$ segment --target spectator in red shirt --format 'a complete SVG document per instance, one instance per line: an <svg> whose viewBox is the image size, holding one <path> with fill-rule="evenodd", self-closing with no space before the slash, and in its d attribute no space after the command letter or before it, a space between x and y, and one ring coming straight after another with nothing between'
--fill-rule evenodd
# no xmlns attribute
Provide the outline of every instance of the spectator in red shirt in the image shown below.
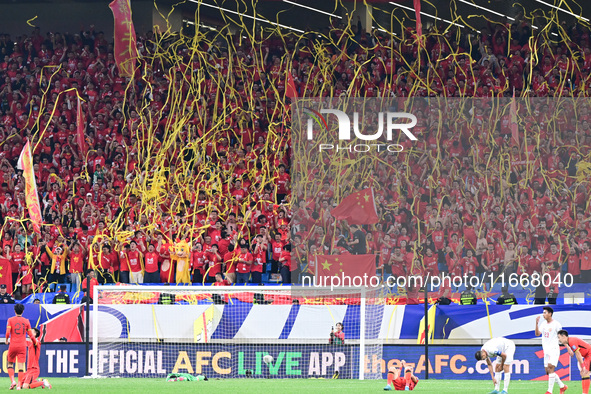
<svg viewBox="0 0 591 394"><path fill-rule="evenodd" d="M228 251L223 255L223 260L225 267L226 278L232 283L236 283L236 269L238 252L235 248L234 244L230 244L228 247Z"/></svg>
<svg viewBox="0 0 591 394"><path fill-rule="evenodd" d="M206 258L201 243L195 241L191 254L192 281L192 283L197 284L204 284L205 262Z"/></svg>
<svg viewBox="0 0 591 394"><path fill-rule="evenodd" d="M271 256L271 273L275 273L279 272L280 265L279 263L279 259L282 253L283 248L287 243L281 239L281 234L276 233L273 240L270 241L272 253Z"/></svg>
<svg viewBox="0 0 591 394"><path fill-rule="evenodd" d="M98 280L96 278L96 274L94 270L90 270L87 274L87 276L82 282L82 289L86 292L86 296L92 304L93 301L92 298L94 295L94 287L99 284ZM87 287L88 282L89 283L89 287ZM81 302L84 303L84 301Z"/></svg>
<svg viewBox="0 0 591 394"><path fill-rule="evenodd" d="M266 265L268 244L269 244L268 239L260 234L255 237L255 240L253 254L254 260L253 264L251 268L251 277L252 283L260 284L262 281L262 274Z"/></svg>
<svg viewBox="0 0 591 394"><path fill-rule="evenodd" d="M253 263L254 259L252 255L248 250L248 245L244 242L240 244L240 251L237 257L236 271L237 279L236 284L245 284L249 283L251 267Z"/></svg>
<svg viewBox="0 0 591 394"><path fill-rule="evenodd" d="M222 272L222 257L219 252L219 248L217 244L213 244L208 247L205 253L205 257L207 266L207 283L215 283L215 275Z"/></svg>
<svg viewBox="0 0 591 394"><path fill-rule="evenodd" d="M215 276L215 282L211 285L216 286L229 286L232 284L231 281L226 278L227 279L224 279L221 272L217 272Z"/></svg>
<svg viewBox="0 0 591 394"><path fill-rule="evenodd" d="M283 246L283 250L278 260L280 267L280 272L283 284L288 284L292 283L292 272L296 270L292 270L291 246L290 243Z"/></svg>
<svg viewBox="0 0 591 394"><path fill-rule="evenodd" d="M145 267L144 283L160 283L160 274L159 270L160 254L156 250L154 244L148 244L148 251L144 257L144 269Z"/></svg>

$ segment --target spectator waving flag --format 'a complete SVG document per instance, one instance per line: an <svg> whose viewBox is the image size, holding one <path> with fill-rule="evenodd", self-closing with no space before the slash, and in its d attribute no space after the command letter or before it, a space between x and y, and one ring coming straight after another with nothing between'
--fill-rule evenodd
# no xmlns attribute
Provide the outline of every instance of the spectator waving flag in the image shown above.
<svg viewBox="0 0 591 394"><path fill-rule="evenodd" d="M379 219L376 208L375 203L373 188L368 188L361 191L353 193L343 199L339 205L330 211L336 220L345 220L350 224L371 224L378 223Z"/></svg>
<svg viewBox="0 0 591 394"><path fill-rule="evenodd" d="M17 168L23 171L23 176L25 180L25 197L30 219L32 223L34 231L40 235L40 229L42 222L42 217L37 189L36 180L33 167L33 160L29 141L27 141L23 149L19 158Z"/></svg>
<svg viewBox="0 0 591 394"><path fill-rule="evenodd" d="M316 272L317 282L319 277L323 277L323 278L336 276L343 277L364 277L365 274L369 277L376 275L376 257L372 254L355 255L347 254L343 254L339 255L318 255L316 262Z"/></svg>
<svg viewBox="0 0 591 394"><path fill-rule="evenodd" d="M115 0L108 5L113 13L115 25L114 34L114 56L116 61L120 76L125 77L133 77L135 70L135 66L137 55L136 35L132 19L132 15L129 0Z"/></svg>

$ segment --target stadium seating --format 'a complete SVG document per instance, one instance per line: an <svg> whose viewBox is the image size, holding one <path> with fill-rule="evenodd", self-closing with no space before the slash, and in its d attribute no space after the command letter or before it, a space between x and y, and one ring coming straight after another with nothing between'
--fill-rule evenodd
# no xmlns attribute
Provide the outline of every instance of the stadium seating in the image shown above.
<svg viewBox="0 0 591 394"><path fill-rule="evenodd" d="M476 37L465 34L426 34L424 48L419 50L417 37L391 43L387 33L360 33L345 43L340 57L328 40L318 42L336 67L328 80L318 63L312 39L299 43L288 68L280 61L294 41L274 35L254 44L250 38L239 44L234 57L225 50L209 50L207 43L193 48L189 38L180 44L168 63L158 61L156 55L169 50L150 33L138 35L142 66L150 71L145 76L138 71L132 81L119 76L110 44L93 29L73 36L34 30L31 36L14 38L0 33L0 218L5 271L21 283L28 272L34 276L30 292L55 291L55 284L71 281L70 273L96 268L98 282L133 282L133 275L122 275L121 267L134 260L133 242L145 256L151 243L155 248L159 282L180 282L178 268L185 257L190 282L213 282L212 274L237 256L227 248L244 240L263 265L262 283L276 283L276 261L292 235L301 234L292 274L310 273L311 248L336 253L342 245L332 245L332 220L325 217L324 199L331 208L338 202L330 193L309 201L313 209L287 209L294 191L289 188L291 168L288 118L282 121L275 113L290 101L285 96L287 71L291 73L296 93L301 96L350 94L358 97L397 96L464 98L506 97L580 98L583 103L573 119L547 118L552 127L547 134L536 130L529 142L536 145L535 173L518 169L505 174L500 162L490 165L477 149L492 150L503 156L526 149L525 137L520 143L511 142L510 129L486 130L476 145L455 135L437 137L424 130L422 152L432 148L440 170L437 191L430 189L428 176L415 168L431 164L431 159L408 158L400 193L378 188L378 211L388 226L364 226L364 232L374 234L366 249L379 255L384 275L410 275L409 264L429 247L437 257L440 270L447 271L457 261L465 274L470 268L465 251L476 248L471 238L475 228L493 246L491 251L478 250L474 274L484 274L480 261L499 262L495 272L572 274L575 282L591 282L590 195L591 133L588 102L591 65L589 31L578 25L566 30L570 42L549 41L532 55L529 21L521 20L510 26L498 25ZM23 178L16 163L27 138L32 138L35 169L44 222L41 234L35 234L28 219ZM67 275L52 268L52 255L58 246L67 247ZM181 124L177 112L183 106L166 100L173 93L184 99L193 114ZM253 239L263 228L273 236L264 239L268 252L255 251ZM468 200L494 199L495 204L485 207L471 205ZM497 186L506 175L511 184L509 197ZM402 257L389 267L390 258L404 240ZM439 205L435 214L426 210L439 197L450 206ZM315 226L325 228L323 238L305 230ZM199 86L199 94L189 100L188 87ZM345 32L333 25L330 37L339 37ZM183 255L175 248L185 238L188 242ZM508 45L512 28L522 33ZM524 212L513 205L512 200L526 203ZM220 92L227 94L225 105L214 96ZM78 137L77 126L84 127L84 143ZM434 233L437 220L443 224L442 233ZM74 266L73 255L80 254L81 266ZM222 77L232 81L229 87L218 82ZM360 65L366 56L371 59L370 67ZM153 124L145 123L151 114L158 120ZM29 255L14 251L18 243ZM535 39L542 40L544 32L533 32ZM356 79L352 78L355 68L363 69ZM175 72L189 81L175 81ZM260 225L259 216L265 216L267 225ZM207 31L205 43L215 37ZM76 114L80 104L84 120ZM264 53L257 62L255 50ZM246 99L256 91L256 101ZM511 245L521 247L514 255Z"/></svg>

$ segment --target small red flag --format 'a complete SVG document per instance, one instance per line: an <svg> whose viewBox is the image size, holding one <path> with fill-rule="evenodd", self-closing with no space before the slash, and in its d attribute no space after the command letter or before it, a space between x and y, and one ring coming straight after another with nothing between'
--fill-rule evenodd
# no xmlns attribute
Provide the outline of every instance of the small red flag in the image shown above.
<svg viewBox="0 0 591 394"><path fill-rule="evenodd" d="M286 86L285 90L286 96L291 98L298 97L298 94L291 72L287 72L286 82Z"/></svg>
<svg viewBox="0 0 591 394"><path fill-rule="evenodd" d="M376 208L373 190L372 188L368 188L361 191L353 193L342 200L338 206L331 210L331 215L337 220L345 220L350 224L371 224L378 223L379 219Z"/></svg>
<svg viewBox="0 0 591 394"><path fill-rule="evenodd" d="M84 130L85 120L84 114L82 110L82 104L80 98L78 98L77 107L77 143L81 152L85 159L86 158L87 148L86 146Z"/></svg>
<svg viewBox="0 0 591 394"><path fill-rule="evenodd" d="M6 285L8 291L11 295L13 292L12 275L11 264L10 260L0 255L0 285Z"/></svg>
<svg viewBox="0 0 591 394"><path fill-rule="evenodd" d="M376 275L376 256L372 254L357 255L347 254L342 254L340 255L318 255L316 262L316 277L328 277L337 276L341 277L345 276L350 277L364 277L365 274L369 277Z"/></svg>

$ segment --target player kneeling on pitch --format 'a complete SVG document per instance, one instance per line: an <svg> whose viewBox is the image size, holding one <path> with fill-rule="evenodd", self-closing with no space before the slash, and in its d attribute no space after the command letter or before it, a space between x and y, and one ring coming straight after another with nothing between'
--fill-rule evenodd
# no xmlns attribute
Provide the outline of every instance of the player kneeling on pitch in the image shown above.
<svg viewBox="0 0 591 394"><path fill-rule="evenodd" d="M419 380L413 373L413 367L407 365L404 360L401 361L402 367L399 369L392 366L388 372L387 383L383 390L389 391L393 389L400 391L405 391L414 390ZM404 371L404 376L401 376L401 371Z"/></svg>
<svg viewBox="0 0 591 394"><path fill-rule="evenodd" d="M40 371L39 364L39 360L41 353L41 343L39 339L40 331L36 328L31 328L34 332L34 337L30 337L31 341L27 343L28 349L28 366L22 387L24 389L31 388L31 389L39 387L47 388L51 389L52 387L46 379L40 380L38 379Z"/></svg>
<svg viewBox="0 0 591 394"><path fill-rule="evenodd" d="M590 382L591 351L591 344L577 337L569 336L567 330L559 330L557 334L560 344L566 346L571 356L574 354L578 362L578 365L582 381L582 394L589 394Z"/></svg>
<svg viewBox="0 0 591 394"><path fill-rule="evenodd" d="M486 342L479 351L474 354L477 361L486 360L494 385L494 390L488 394L507 394L511 376L511 366L514 360L515 348L514 342L505 338L500 337L498 338L494 338ZM500 386L501 373L504 372L504 384L503 391L499 392ZM497 362L494 373L491 358L496 356Z"/></svg>

